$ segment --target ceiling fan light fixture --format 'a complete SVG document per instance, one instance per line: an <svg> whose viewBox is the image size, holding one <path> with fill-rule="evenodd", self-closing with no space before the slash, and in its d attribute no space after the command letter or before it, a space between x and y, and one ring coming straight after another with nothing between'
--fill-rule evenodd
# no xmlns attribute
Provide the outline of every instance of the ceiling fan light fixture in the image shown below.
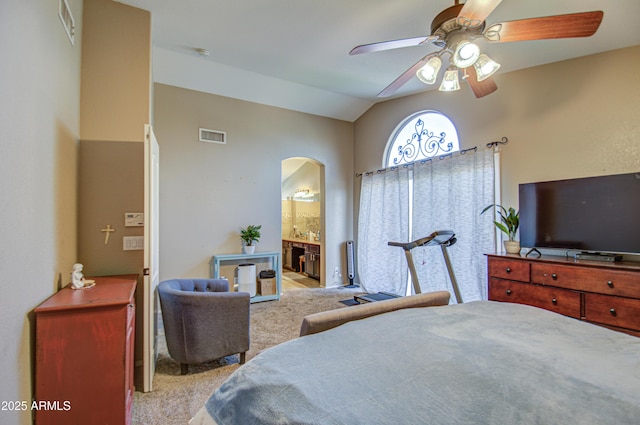
<svg viewBox="0 0 640 425"><path fill-rule="evenodd" d="M428 60L426 64L415 73L419 80L426 84L435 84L439 71L441 67L442 63L441 59L437 56L433 56Z"/></svg>
<svg viewBox="0 0 640 425"><path fill-rule="evenodd" d="M474 43L467 40L463 40L457 44L453 54L452 61L458 68L466 68L473 65L478 59L480 55L480 50L478 46Z"/></svg>
<svg viewBox="0 0 640 425"><path fill-rule="evenodd" d="M446 92L459 90L460 88L459 80L458 71L455 67L449 67L445 73L441 84L439 88L440 91L446 91Z"/></svg>
<svg viewBox="0 0 640 425"><path fill-rule="evenodd" d="M499 69L501 65L490 58L485 54L481 54L475 64L473 65L477 75L477 81L483 81L491 76Z"/></svg>

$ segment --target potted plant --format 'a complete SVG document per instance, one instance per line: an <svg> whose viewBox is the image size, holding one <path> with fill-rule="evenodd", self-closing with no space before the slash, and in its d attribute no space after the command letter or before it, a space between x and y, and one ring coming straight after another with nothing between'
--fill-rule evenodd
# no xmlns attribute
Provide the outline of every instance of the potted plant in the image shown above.
<svg viewBox="0 0 640 425"><path fill-rule="evenodd" d="M243 251L247 254L252 254L255 250L254 242L258 242L261 236L261 225L250 225L245 228L241 228L240 233L242 241L244 241Z"/></svg>
<svg viewBox="0 0 640 425"><path fill-rule="evenodd" d="M519 212L512 207L506 208L497 204L491 204L482 210L481 215L496 206L497 213L500 217L500 222L494 221L495 226L501 231L507 235L508 239L504 243L505 251L510 254L515 254L520 252L520 241L515 240L517 231L519 226Z"/></svg>

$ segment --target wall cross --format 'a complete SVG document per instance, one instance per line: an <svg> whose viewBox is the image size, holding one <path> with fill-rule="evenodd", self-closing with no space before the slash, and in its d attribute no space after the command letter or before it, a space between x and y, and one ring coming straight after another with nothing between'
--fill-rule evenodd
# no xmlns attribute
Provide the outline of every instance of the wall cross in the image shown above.
<svg viewBox="0 0 640 425"><path fill-rule="evenodd" d="M107 227L100 230L103 232L105 232L105 244L108 244L109 238L111 232L115 232L115 229L112 229L110 225L107 225Z"/></svg>

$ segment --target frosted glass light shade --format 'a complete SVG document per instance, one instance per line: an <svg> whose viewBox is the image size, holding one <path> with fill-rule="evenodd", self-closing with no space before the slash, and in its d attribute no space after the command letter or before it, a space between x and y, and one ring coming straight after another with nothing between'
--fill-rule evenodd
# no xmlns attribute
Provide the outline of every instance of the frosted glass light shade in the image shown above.
<svg viewBox="0 0 640 425"><path fill-rule="evenodd" d="M480 51L479 47L475 44L467 40L463 40L457 45L453 54L452 59L453 64L460 68L466 68L473 65L478 59L480 55Z"/></svg>
<svg viewBox="0 0 640 425"><path fill-rule="evenodd" d="M419 80L426 84L434 84L437 78L440 69L442 64L440 57L434 56L429 59L426 64L415 73Z"/></svg>
<svg viewBox="0 0 640 425"><path fill-rule="evenodd" d="M477 77L477 81L482 81L494 74L500 67L501 65L491 59L485 54L481 54L475 64L473 65L476 71Z"/></svg>
<svg viewBox="0 0 640 425"><path fill-rule="evenodd" d="M439 88L440 91L455 91L460 89L458 73L458 70L453 68L449 68L445 73L441 84Z"/></svg>

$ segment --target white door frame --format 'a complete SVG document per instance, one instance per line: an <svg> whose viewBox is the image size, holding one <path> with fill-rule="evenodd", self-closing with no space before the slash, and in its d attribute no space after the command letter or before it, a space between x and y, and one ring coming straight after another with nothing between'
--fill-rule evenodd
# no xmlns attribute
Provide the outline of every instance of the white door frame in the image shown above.
<svg viewBox="0 0 640 425"><path fill-rule="evenodd" d="M156 293L159 277L158 265L159 253L159 219L159 205L158 201L159 187L159 146L152 129L151 125L145 125L144 149L145 153L144 168L145 177L144 198L144 260L143 291L143 306L142 310L143 318L143 391L148 392L153 390L153 379L157 354L157 342L156 319L158 303Z"/></svg>

